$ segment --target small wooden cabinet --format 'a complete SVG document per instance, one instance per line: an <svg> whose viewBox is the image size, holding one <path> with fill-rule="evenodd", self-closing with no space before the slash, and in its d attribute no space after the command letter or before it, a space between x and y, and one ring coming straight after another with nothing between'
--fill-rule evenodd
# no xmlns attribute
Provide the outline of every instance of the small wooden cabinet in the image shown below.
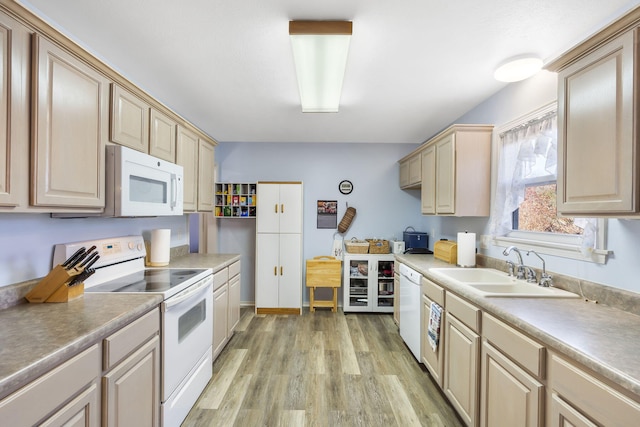
<svg viewBox="0 0 640 427"><path fill-rule="evenodd" d="M255 183L215 183L215 216L229 218L255 218L257 205L257 187Z"/></svg>
<svg viewBox="0 0 640 427"><path fill-rule="evenodd" d="M31 204L38 206L96 208L105 208L105 145L108 138L109 108L109 83L108 79L45 37L36 34L34 38L34 51L33 124L32 183L33 188Z"/></svg>
<svg viewBox="0 0 640 427"><path fill-rule="evenodd" d="M394 254L346 254L343 259L343 281L344 285L343 302L343 312L380 312L393 313L395 293Z"/></svg>
<svg viewBox="0 0 640 427"><path fill-rule="evenodd" d="M640 21L640 11L636 10L592 37L548 65L549 70L558 72L558 138L557 205L558 213L579 216L618 216L635 215L640 214L638 144L638 126L637 117L639 89L637 75L638 62L640 58L637 46Z"/></svg>
<svg viewBox="0 0 640 427"><path fill-rule="evenodd" d="M421 197L422 213L428 215L477 216L488 216L490 201L491 151L492 125L453 125L427 142L421 153L422 182L421 189Z"/></svg>
<svg viewBox="0 0 640 427"><path fill-rule="evenodd" d="M421 187L422 181L421 152L417 151L412 153L399 161L399 180L400 188L405 189L416 189Z"/></svg>

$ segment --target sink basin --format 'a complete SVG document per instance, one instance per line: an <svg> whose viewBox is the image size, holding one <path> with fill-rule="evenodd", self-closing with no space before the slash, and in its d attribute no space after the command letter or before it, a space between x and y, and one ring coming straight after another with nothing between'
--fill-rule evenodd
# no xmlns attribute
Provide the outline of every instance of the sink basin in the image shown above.
<svg viewBox="0 0 640 427"><path fill-rule="evenodd" d="M441 277L458 282L469 283L509 284L516 283L516 279L504 272L495 269L487 268L434 268L429 271Z"/></svg>
<svg viewBox="0 0 640 427"><path fill-rule="evenodd" d="M578 295L564 290L553 287L541 287L535 284L523 282L522 283L506 284L468 284L470 288L487 297L535 297L558 298L578 298Z"/></svg>
<svg viewBox="0 0 640 427"><path fill-rule="evenodd" d="M536 284L528 283L523 280L518 280L499 270L488 268L434 268L429 271L437 276L447 279L467 288L484 297L534 297L557 298L578 298L578 295L555 287L541 287Z"/></svg>

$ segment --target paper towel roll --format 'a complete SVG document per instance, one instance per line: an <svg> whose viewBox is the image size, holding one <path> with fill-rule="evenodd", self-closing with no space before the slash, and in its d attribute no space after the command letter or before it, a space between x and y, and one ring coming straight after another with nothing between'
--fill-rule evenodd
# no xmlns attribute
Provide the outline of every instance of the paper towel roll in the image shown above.
<svg viewBox="0 0 640 427"><path fill-rule="evenodd" d="M461 267L476 267L476 255L475 251L476 237L476 233L460 232L457 235L457 265Z"/></svg>
<svg viewBox="0 0 640 427"><path fill-rule="evenodd" d="M149 261L149 265L155 267L168 265L170 260L170 249L171 229L155 229L151 231L151 247Z"/></svg>

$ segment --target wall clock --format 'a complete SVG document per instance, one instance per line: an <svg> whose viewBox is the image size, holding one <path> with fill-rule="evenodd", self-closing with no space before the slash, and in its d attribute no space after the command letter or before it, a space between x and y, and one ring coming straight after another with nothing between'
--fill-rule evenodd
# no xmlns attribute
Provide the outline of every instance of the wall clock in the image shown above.
<svg viewBox="0 0 640 427"><path fill-rule="evenodd" d="M339 191L343 194L350 194L353 190L353 184L348 180L344 180L339 183Z"/></svg>

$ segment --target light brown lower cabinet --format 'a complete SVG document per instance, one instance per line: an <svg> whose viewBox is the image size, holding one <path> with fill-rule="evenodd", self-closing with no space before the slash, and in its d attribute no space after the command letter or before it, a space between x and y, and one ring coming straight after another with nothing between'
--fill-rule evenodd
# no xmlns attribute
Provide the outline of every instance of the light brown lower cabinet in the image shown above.
<svg viewBox="0 0 640 427"><path fill-rule="evenodd" d="M544 399L544 386L488 342L484 341L482 346L481 389L481 419L480 426L485 427L509 427L513 426L530 427L543 426L543 419L541 415Z"/></svg>
<svg viewBox="0 0 640 427"><path fill-rule="evenodd" d="M96 426L100 425L100 389L99 382L101 370L101 362L100 345L96 344L0 401L0 418L2 425L13 426L46 425L74 425Z"/></svg>
<svg viewBox="0 0 640 427"><path fill-rule="evenodd" d="M213 359L217 357L231 338L240 319L240 300L241 296L240 265L240 261L237 261L232 264L214 273L213 308Z"/></svg>
<svg viewBox="0 0 640 427"><path fill-rule="evenodd" d="M422 362L428 369L436 383L441 387L443 386L444 356L444 323L445 313L443 308L441 315L441 330L438 344L434 350L429 343L428 338L429 321L431 314L431 306L432 302L437 303L440 307L444 307L445 290L423 276L422 281L422 298L421 321L422 325L421 332L421 358Z"/></svg>
<svg viewBox="0 0 640 427"><path fill-rule="evenodd" d="M480 372L479 368L481 339L479 334L482 313L478 307L452 293L445 293L445 305L444 366L443 388L445 394L456 409L464 422L469 426L478 426L478 421Z"/></svg>
<svg viewBox="0 0 640 427"><path fill-rule="evenodd" d="M640 418L640 397L565 356L554 351L505 322L428 279L422 278L422 361L467 426L494 427L588 427L625 427L638 425ZM444 300L444 321L440 344L444 352L442 358L430 348L427 339L427 332L431 301ZM442 365L442 379L438 373Z"/></svg>
<svg viewBox="0 0 640 427"><path fill-rule="evenodd" d="M549 368L549 383L547 421L548 427L563 426L579 426L618 426L622 427L638 425L640 418L640 404L623 393L580 366L556 354L551 354Z"/></svg>
<svg viewBox="0 0 640 427"><path fill-rule="evenodd" d="M160 310L155 309L68 360L0 401L0 424L10 426L40 425L47 426L159 426L160 394Z"/></svg>

